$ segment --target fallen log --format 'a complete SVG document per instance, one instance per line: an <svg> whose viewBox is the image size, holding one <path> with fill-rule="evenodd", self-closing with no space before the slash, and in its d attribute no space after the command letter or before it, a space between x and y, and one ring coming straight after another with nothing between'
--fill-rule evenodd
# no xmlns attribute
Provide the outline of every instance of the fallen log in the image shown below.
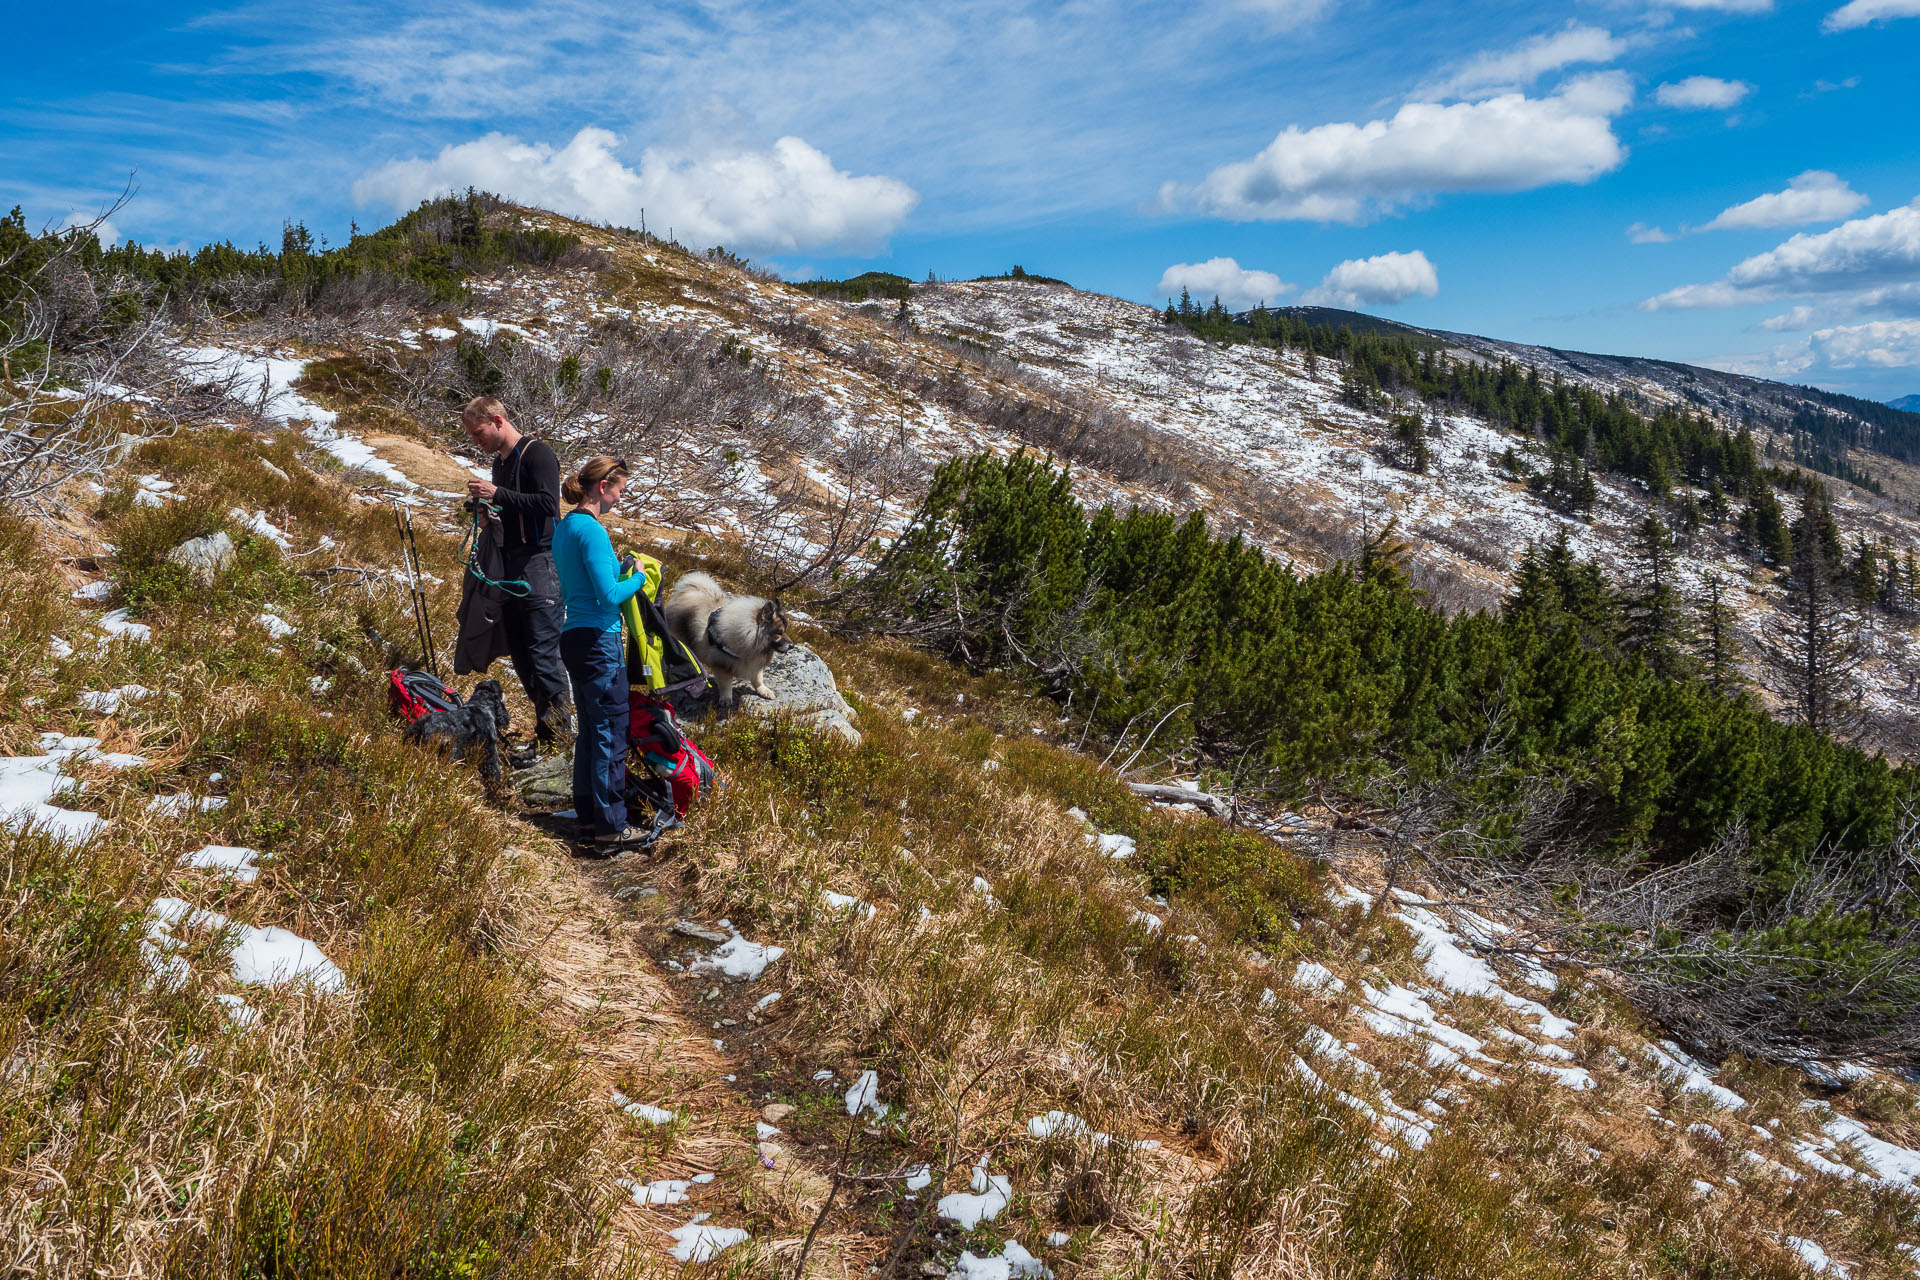
<svg viewBox="0 0 1920 1280"><path fill-rule="evenodd" d="M1132 792L1150 801L1169 804L1182 803L1191 804L1221 820L1230 820L1233 807L1230 801L1215 795L1172 785L1138 782L1129 782L1128 787Z"/></svg>

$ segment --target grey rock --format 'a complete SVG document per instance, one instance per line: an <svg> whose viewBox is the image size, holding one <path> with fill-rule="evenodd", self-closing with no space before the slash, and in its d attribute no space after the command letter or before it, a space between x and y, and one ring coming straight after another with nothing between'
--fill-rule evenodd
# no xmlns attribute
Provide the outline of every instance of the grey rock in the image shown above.
<svg viewBox="0 0 1920 1280"><path fill-rule="evenodd" d="M168 552L166 557L169 562L187 567L197 583L203 586L211 584L215 577L232 563L234 552L233 543L223 530L212 534L183 542Z"/></svg>
<svg viewBox="0 0 1920 1280"><path fill-rule="evenodd" d="M777 654L764 672L764 682L774 696L768 701L736 685L736 691L744 695L738 702L739 709L761 715L789 715L799 722L837 734L856 747L863 737L850 721L857 714L840 693L834 675L824 660L807 645L797 644L785 654Z"/></svg>
<svg viewBox="0 0 1920 1280"><path fill-rule="evenodd" d="M572 805L572 760L570 752L555 752L540 759L530 768L513 772L509 780L521 796L523 803L530 808L566 808Z"/></svg>
<svg viewBox="0 0 1920 1280"><path fill-rule="evenodd" d="M730 936L727 932L707 928L685 919L675 920L671 928L671 932L716 944L729 942Z"/></svg>

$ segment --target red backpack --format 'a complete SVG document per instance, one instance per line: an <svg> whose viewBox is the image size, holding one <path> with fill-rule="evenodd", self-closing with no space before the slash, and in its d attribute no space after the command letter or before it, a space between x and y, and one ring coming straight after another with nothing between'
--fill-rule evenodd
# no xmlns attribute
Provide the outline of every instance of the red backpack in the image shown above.
<svg viewBox="0 0 1920 1280"><path fill-rule="evenodd" d="M390 673L388 687L389 706L392 714L409 726L432 712L457 709L464 703L461 696L429 672L399 668Z"/></svg>
<svg viewBox="0 0 1920 1280"><path fill-rule="evenodd" d="M629 797L646 799L662 817L683 818L702 792L716 785L718 777L716 766L680 728L672 708L638 688L630 688L629 748L627 777Z"/></svg>

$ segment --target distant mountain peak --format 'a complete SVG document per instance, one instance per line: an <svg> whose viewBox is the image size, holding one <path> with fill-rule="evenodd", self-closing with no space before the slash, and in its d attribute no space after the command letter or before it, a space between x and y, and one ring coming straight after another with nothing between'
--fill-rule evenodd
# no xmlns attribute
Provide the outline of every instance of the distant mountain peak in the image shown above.
<svg viewBox="0 0 1920 1280"><path fill-rule="evenodd" d="M1907 395L1887 402L1891 408L1903 411L1920 413L1920 393Z"/></svg>

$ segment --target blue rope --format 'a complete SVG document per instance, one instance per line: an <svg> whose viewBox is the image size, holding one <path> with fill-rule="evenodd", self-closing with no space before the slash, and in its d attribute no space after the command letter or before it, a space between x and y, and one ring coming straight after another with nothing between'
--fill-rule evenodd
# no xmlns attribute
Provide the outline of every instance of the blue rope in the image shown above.
<svg viewBox="0 0 1920 1280"><path fill-rule="evenodd" d="M470 527L458 553L460 562L471 575L484 584L516 598L528 598L531 593L531 584L523 579L501 581L492 579L477 566L477 543L481 525L481 510L483 506L490 515L497 519L501 509L491 502L475 499L472 504L472 513Z"/></svg>

